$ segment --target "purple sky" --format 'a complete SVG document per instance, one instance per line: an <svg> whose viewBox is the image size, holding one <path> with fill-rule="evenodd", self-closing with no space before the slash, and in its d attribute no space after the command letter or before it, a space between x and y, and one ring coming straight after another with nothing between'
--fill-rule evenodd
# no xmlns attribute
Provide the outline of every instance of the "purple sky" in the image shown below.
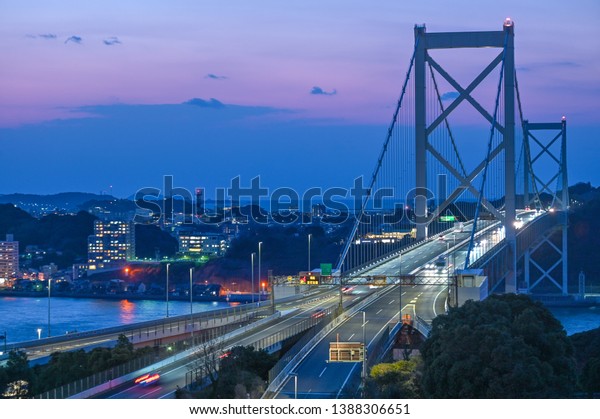
<svg viewBox="0 0 600 419"><path fill-rule="evenodd" d="M3 179L0 192L49 193L70 190L97 192L113 184L116 196L128 196L141 186L159 186L162 174L174 174L185 187L226 185L232 176L262 174L267 182L305 188L311 184L347 186L355 175L371 172L412 53L414 23L426 23L429 31L501 30L503 18L509 16L516 22L516 61L526 117L533 121L557 121L565 114L569 122L570 181L600 182L598 167L600 125L600 2L592 0L569 3L554 1L536 2L510 1L469 2L339 1L149 1L140 2L18 1L0 0L0 148L5 171L22 174ZM290 157L310 158L316 150L333 156L351 171L327 170L302 179L288 169ZM457 55L444 57L458 79L476 74L482 67L474 57ZM235 107L215 118L213 109L191 111L180 104L194 98L215 99ZM370 155L355 150L366 141L373 144Z"/></svg>

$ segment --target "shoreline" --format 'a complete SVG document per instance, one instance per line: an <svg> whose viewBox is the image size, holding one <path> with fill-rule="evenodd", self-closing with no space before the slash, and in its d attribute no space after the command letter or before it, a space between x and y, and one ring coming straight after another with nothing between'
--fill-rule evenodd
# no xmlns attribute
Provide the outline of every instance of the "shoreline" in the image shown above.
<svg viewBox="0 0 600 419"><path fill-rule="evenodd" d="M51 298L97 299L108 300L133 300L140 301L144 300L159 301L165 300L165 295L150 295L131 293L100 294L96 293L73 293L57 292L52 294ZM194 296L191 301L198 302L248 303L252 301L252 294L231 294L227 296ZM47 292L2 290L0 293L0 297L33 298L48 298ZM189 296L177 296L169 295L169 301L181 301L190 302ZM263 302L271 297L261 295Z"/></svg>

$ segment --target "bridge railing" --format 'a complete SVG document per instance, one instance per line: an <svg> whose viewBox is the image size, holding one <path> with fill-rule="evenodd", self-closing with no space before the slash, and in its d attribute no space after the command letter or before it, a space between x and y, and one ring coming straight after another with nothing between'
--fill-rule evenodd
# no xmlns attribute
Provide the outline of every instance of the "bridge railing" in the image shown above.
<svg viewBox="0 0 600 419"><path fill-rule="evenodd" d="M48 350L49 354L54 350L60 350L59 344L82 338L86 338L114 334L124 334L130 341L134 341L136 336L152 333L160 327L164 330L173 330L190 331L189 324L199 325L203 321L210 319L236 317L251 317L268 315L270 309L267 301L259 307L251 304L196 313L194 313L190 321L190 315L182 315L156 320L141 322L129 325L125 325L74 333L36 340L12 343L7 345L7 350L18 349L25 349L56 344L57 348L50 347Z"/></svg>
<svg viewBox="0 0 600 419"><path fill-rule="evenodd" d="M63 385L34 396L35 398L46 399L67 398L103 384L108 384L110 389L112 380L125 376L135 371L141 370L151 365L173 356L184 352L192 347L214 339L227 333L235 332L240 329L239 323L235 323L216 327L204 331L200 334L196 335L193 340L189 337L173 342L168 346L173 349L170 350L164 347L159 349L153 353L148 355L133 359L122 364Z"/></svg>
<svg viewBox="0 0 600 419"><path fill-rule="evenodd" d="M289 352L292 356L276 376L273 378L271 374L269 375L270 379L269 385L262 398L272 398L287 378L289 374L319 342L327 336L330 332L349 319L365 307L372 303L383 295L391 291L393 287L383 287L383 289L378 291L371 295L355 306L349 309L345 312L328 323L318 332L303 346L298 348L294 347L295 353Z"/></svg>

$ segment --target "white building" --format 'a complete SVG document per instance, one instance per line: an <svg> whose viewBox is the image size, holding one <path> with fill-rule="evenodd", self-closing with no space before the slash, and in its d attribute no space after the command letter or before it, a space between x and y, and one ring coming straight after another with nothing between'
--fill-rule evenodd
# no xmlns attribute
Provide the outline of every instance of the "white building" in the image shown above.
<svg viewBox="0 0 600 419"><path fill-rule="evenodd" d="M17 277L19 270L19 241L14 241L13 234L6 234L6 241L0 241L0 284L4 283L7 280Z"/></svg>
<svg viewBox="0 0 600 419"><path fill-rule="evenodd" d="M122 221L106 221L96 220L94 223L94 234L88 237L88 261L89 269L96 269L113 262L123 262L135 258L135 226L132 222Z"/></svg>

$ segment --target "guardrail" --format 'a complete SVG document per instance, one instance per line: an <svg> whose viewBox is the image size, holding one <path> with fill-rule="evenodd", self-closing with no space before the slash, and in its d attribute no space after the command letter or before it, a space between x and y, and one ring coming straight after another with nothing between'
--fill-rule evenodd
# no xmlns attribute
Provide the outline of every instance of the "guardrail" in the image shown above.
<svg viewBox="0 0 600 419"><path fill-rule="evenodd" d="M144 334L151 330L153 331L158 327L165 329L181 329L185 330L192 323L195 325L208 319L235 317L236 316L241 317L246 316L250 313L256 313L255 316L268 314L268 311L263 304L260 307L247 305L195 313L190 321L190 315L185 315L175 316L167 318L136 323L131 325L125 325L74 333L36 340L12 343L7 345L7 351L14 349L25 349L46 346L50 345L48 352L59 349L51 346L80 339L109 335L125 334L130 340L134 340L134 336ZM187 329L188 332L192 329Z"/></svg>
<svg viewBox="0 0 600 419"><path fill-rule="evenodd" d="M275 395L280 386L282 385L289 374L308 354L315 346L333 330L365 307L369 305L388 292L392 290L392 287L383 287L383 289L373 294L341 315L335 318L325 326L301 348L297 352L270 383L262 398L270 398Z"/></svg>
<svg viewBox="0 0 600 419"><path fill-rule="evenodd" d="M129 361L125 363L64 385L35 396L35 398L68 398L78 394L82 393L99 386L103 388L97 392L106 390L110 388L114 385L120 384L130 378L122 379L130 374L136 375L144 373L143 369L157 362L166 359L182 359L182 353L190 351L189 347L225 336L230 336L234 337L262 324L267 320L272 320L273 316L265 318L261 319L243 327L240 327L239 323L234 323L207 330L203 334L196 336L192 342L187 338L171 343L172 350L165 349L161 352L138 358ZM89 397L92 393L87 394L85 397ZM276 313L277 318L281 313Z"/></svg>
<svg viewBox="0 0 600 419"><path fill-rule="evenodd" d="M415 315L415 319L413 323L413 327L418 331L426 338L428 337L430 332L432 328L431 324L420 317Z"/></svg>

